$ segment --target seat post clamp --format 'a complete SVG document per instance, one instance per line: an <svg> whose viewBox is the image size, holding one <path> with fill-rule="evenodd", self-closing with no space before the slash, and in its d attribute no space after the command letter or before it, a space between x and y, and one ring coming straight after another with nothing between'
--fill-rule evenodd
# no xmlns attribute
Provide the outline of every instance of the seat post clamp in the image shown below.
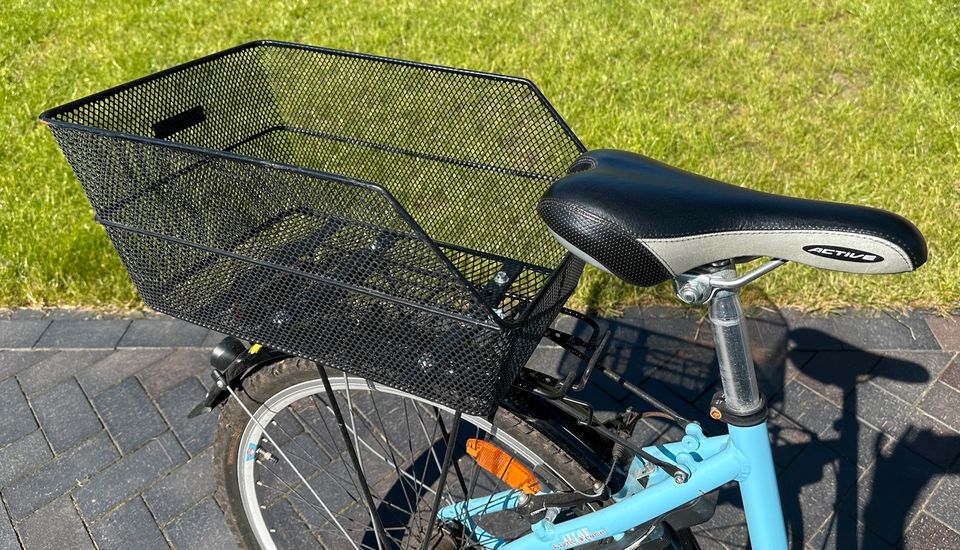
<svg viewBox="0 0 960 550"><path fill-rule="evenodd" d="M678 275L672 280L675 293L682 302L693 305L701 305L709 302L720 289L734 291L783 265L787 261L774 258L738 277L736 271L735 263L729 260L722 262L716 262L710 266L705 266L696 270Z"/></svg>
<svg viewBox="0 0 960 550"><path fill-rule="evenodd" d="M739 414L731 412L726 406L725 400L723 392L718 392L713 395L711 400L709 412L711 418L728 424L740 427L749 427L757 425L765 421L768 415L768 407L764 396L760 394L760 405L758 409L752 412L745 414Z"/></svg>

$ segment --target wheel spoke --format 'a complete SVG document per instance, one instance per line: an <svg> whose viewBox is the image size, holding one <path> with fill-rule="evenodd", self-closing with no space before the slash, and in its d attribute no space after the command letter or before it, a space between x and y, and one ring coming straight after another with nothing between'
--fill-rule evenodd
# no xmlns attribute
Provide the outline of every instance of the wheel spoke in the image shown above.
<svg viewBox="0 0 960 550"><path fill-rule="evenodd" d="M300 472L289 460L284 452L275 442L266 430L265 426L258 421L236 394L234 390L227 384L225 387L251 420L256 423L263 434L277 450L281 457L289 463L294 471L315 498L321 505L332 521L342 531L344 535L347 535L346 531L313 488L306 480ZM357 548L351 539L351 546Z"/></svg>
<svg viewBox="0 0 960 550"><path fill-rule="evenodd" d="M267 399L253 415L234 392L232 402L240 403L249 418L249 439L241 440L243 450L253 443L282 461L263 456L240 472L240 486L253 486L243 507L260 541L273 538L263 523L268 516L274 528L300 530L301 536L318 541L321 547L384 550L423 547L425 542L455 541L447 530L442 533L434 515L439 506L459 502L461 493L467 501L477 497L480 511L471 514L462 538L456 537L455 548L484 548L483 542L472 537L469 525L487 513L492 537L496 535L500 520L494 513L493 496L503 482L465 458L454 430L447 430L452 412L418 398L343 375L328 379L328 394L319 385L320 380L299 383L296 390ZM460 425L461 436L495 441L518 460L531 460L534 468L547 465L521 445L519 452L511 452L519 443L505 431L506 441L501 443L497 428L487 419L464 415L462 419L475 426L469 431ZM337 416L330 400L336 400L342 412ZM288 523L280 514L293 515ZM351 448L355 457L347 460Z"/></svg>

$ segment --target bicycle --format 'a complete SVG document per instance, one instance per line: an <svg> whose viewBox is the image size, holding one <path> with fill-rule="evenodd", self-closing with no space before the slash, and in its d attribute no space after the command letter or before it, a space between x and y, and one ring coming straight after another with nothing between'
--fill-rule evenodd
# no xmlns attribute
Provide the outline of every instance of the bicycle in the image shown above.
<svg viewBox="0 0 960 550"><path fill-rule="evenodd" d="M737 290L789 261L849 273L895 273L915 270L927 260L924 239L911 222L883 210L764 194L691 174L628 152L586 149L535 86L527 80L287 43L263 41L238 46L46 111L40 117L52 130L145 302L159 311L229 334L210 355L214 385L192 415L220 409L215 468L220 502L239 543L247 547L416 548L699 548L690 528L711 518L719 486L735 480L741 493L751 543L755 548L786 548L786 536L766 426L767 408L758 387ZM585 315L564 308L586 262L639 287L672 281L677 297L688 305L708 305L723 389L711 401L709 416L727 425L727 433L713 436L602 365L610 334ZM597 376L606 376L650 404L651 411L625 410L602 423L579 393ZM523 367L544 335L584 362L561 380ZM638 421L653 415L683 428L681 440L642 447L629 439ZM561 313L580 321L591 334L552 328Z"/></svg>

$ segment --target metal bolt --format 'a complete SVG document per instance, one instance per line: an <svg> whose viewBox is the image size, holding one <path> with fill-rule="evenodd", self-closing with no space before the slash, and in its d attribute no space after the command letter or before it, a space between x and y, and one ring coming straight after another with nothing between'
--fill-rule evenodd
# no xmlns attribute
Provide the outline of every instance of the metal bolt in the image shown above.
<svg viewBox="0 0 960 550"><path fill-rule="evenodd" d="M598 492L603 488L605 484L601 481L598 481L593 484L593 490Z"/></svg>
<svg viewBox="0 0 960 550"><path fill-rule="evenodd" d="M217 387L223 389L225 386L225 384L223 380L222 379L218 379L216 382Z"/></svg>
<svg viewBox="0 0 960 550"><path fill-rule="evenodd" d="M418 361L419 368L423 371L428 371L434 368L434 362L432 356L428 353L420 358Z"/></svg>
<svg viewBox="0 0 960 550"><path fill-rule="evenodd" d="M523 493L518 498L518 506L524 506L530 501L531 497L529 494Z"/></svg>
<svg viewBox="0 0 960 550"><path fill-rule="evenodd" d="M278 310L273 317L273 323L277 325L284 325L289 323L292 319L292 315L284 310Z"/></svg>
<svg viewBox="0 0 960 550"><path fill-rule="evenodd" d="M719 420L722 418L722 414L720 410L716 407L711 407L710 411L709 412L711 418L715 420Z"/></svg>
<svg viewBox="0 0 960 550"><path fill-rule="evenodd" d="M677 294L680 298L686 304L691 304L697 301L697 292L692 285L687 284L682 286Z"/></svg>
<svg viewBox="0 0 960 550"><path fill-rule="evenodd" d="M495 274L493 281L499 285L503 285L509 282L510 278L509 274L504 271L500 271Z"/></svg>
<svg viewBox="0 0 960 550"><path fill-rule="evenodd" d="M559 508L552 507L547 509L544 516L544 520L549 523L553 523L556 518L559 514L560 510Z"/></svg>
<svg viewBox="0 0 960 550"><path fill-rule="evenodd" d="M686 304L697 304L702 303L705 296L705 289L703 285L695 281L692 281L682 286L676 295Z"/></svg>
<svg viewBox="0 0 960 550"><path fill-rule="evenodd" d="M674 472L673 477L674 479L677 484L681 484L685 483L686 479L686 475L683 471L679 471L675 473Z"/></svg>

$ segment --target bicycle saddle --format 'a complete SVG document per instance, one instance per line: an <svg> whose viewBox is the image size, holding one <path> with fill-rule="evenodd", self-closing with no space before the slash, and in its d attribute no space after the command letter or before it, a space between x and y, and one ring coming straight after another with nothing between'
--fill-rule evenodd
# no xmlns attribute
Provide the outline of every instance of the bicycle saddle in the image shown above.
<svg viewBox="0 0 960 550"><path fill-rule="evenodd" d="M712 262L731 258L761 256L784 259L820 268L853 273L895 273L915 270L927 260L926 243L917 228L901 216L874 208L789 197L750 190L687 172L636 154L612 150L599 150L586 153L572 165L569 173L555 182L539 201L537 209L552 234L573 253L597 267L635 285L650 286Z"/></svg>

